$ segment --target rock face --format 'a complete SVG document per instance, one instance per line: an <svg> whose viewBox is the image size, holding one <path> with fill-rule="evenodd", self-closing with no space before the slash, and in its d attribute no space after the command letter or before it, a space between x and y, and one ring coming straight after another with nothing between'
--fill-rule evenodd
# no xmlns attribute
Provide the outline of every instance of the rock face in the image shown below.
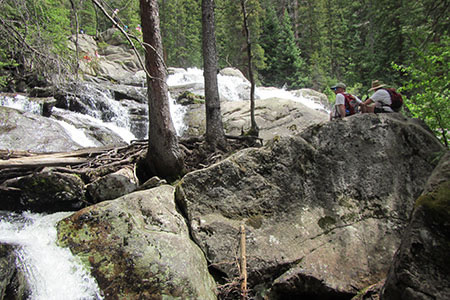
<svg viewBox="0 0 450 300"><path fill-rule="evenodd" d="M348 298L367 285L378 282L385 277L416 199L421 192L434 167L433 154L443 148L436 138L419 124L398 114L382 115L366 114L312 126L296 136L284 139L276 138L266 147L241 151L222 162L205 169L187 174L178 185L176 198L192 229L192 236L206 254L213 267L230 279L237 276L237 267L233 262L237 252L239 225L245 223L247 234L247 258L250 285L254 291L270 289L270 299L283 299L303 296L324 299Z"/></svg>
<svg viewBox="0 0 450 300"><path fill-rule="evenodd" d="M259 137L266 141L278 136L289 136L297 133L309 126L315 124L328 120L328 114L311 109L300 103L291 100L275 98L270 99L258 100L255 101L255 118L260 130ZM247 132L250 127L250 105L248 101L230 101L221 103L222 118L226 134L233 135L240 135L242 130ZM206 129L205 117L205 109L204 105L191 105L185 116L185 121L187 129L184 133L186 135L203 135Z"/></svg>
<svg viewBox="0 0 450 300"><path fill-rule="evenodd" d="M202 252L190 239L188 229L184 219L176 210L174 200L174 188L166 184L156 188L132 193L112 201L108 201L86 208L63 220L58 225L58 238L62 246L66 246L92 268L92 272L105 296L105 299L215 299L215 284L207 269L206 261Z"/></svg>
<svg viewBox="0 0 450 300"><path fill-rule="evenodd" d="M450 241L450 153L447 153L433 173L422 195L418 198L414 212L402 239L401 245L395 257L382 292L383 299L431 299L450 299L450 258L448 254Z"/></svg>
<svg viewBox="0 0 450 300"><path fill-rule="evenodd" d="M111 28L101 34L100 38L101 42L108 44L108 47L100 47L92 36L84 34L78 35L78 45L81 57L80 64L81 71L89 78L91 76L100 77L117 82L123 82L130 85L130 72L134 73L142 69L134 52L127 44L127 42L117 28ZM68 46L75 51L75 37L71 38L72 44ZM142 82L135 82L139 86ZM144 77L140 79L145 79L145 75Z"/></svg>

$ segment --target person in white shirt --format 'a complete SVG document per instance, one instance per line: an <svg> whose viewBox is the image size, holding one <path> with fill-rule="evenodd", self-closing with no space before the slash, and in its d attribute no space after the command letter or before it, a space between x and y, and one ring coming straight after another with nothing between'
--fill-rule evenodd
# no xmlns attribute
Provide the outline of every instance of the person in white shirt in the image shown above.
<svg viewBox="0 0 450 300"><path fill-rule="evenodd" d="M390 113L394 112L390 106L392 103L390 93L385 89L382 88L386 85L377 80L372 82L372 88L368 90L376 92L368 99L363 102L361 106L363 113Z"/></svg>
<svg viewBox="0 0 450 300"><path fill-rule="evenodd" d="M338 83L331 88L336 95L335 103L332 111L330 114L330 120L339 118L343 119L344 117L349 116L356 113L357 107L362 101L357 97L346 92L346 85L343 83ZM345 102L347 97L347 103Z"/></svg>

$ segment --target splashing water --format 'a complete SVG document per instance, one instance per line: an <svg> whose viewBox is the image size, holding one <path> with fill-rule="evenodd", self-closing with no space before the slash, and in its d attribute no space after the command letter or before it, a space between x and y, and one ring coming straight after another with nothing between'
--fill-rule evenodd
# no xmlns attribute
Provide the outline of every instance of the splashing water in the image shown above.
<svg viewBox="0 0 450 300"><path fill-rule="evenodd" d="M54 120L59 123L69 135L74 142L83 147L94 147L97 145L87 137L83 130L81 130L77 128L73 125L63 121L59 120Z"/></svg>
<svg viewBox="0 0 450 300"><path fill-rule="evenodd" d="M13 97L5 96L1 96L0 99L0 106L3 106L12 108L23 111L41 115L43 110L43 108L41 104L34 101L30 101L29 98L19 94Z"/></svg>
<svg viewBox="0 0 450 300"><path fill-rule="evenodd" d="M250 83L245 77L218 74L217 78L220 97L229 101L250 100ZM320 110L326 110L327 108L311 99L301 96L296 95L295 91L289 91L283 88L282 89L273 87L256 87L255 92L255 99L261 99L278 98L287 99L301 103L310 108ZM199 86L204 84L203 72L201 69L193 68L189 68L185 70L179 68L174 74L170 75L167 82L169 86L192 84L197 83Z"/></svg>
<svg viewBox="0 0 450 300"><path fill-rule="evenodd" d="M184 106L176 103L176 101L172 98L170 94L169 95L169 106L171 114L172 121L178 136L181 136L183 133L187 128L186 124L184 122L184 116L188 108Z"/></svg>
<svg viewBox="0 0 450 300"><path fill-rule="evenodd" d="M25 275L31 290L30 300L97 300L103 298L96 282L84 268L79 260L73 256L69 249L58 247L56 243L57 232L55 227L58 221L72 213L62 212L49 215L25 213L18 215L9 213L0 215L0 242L17 246L15 252L17 265Z"/></svg>

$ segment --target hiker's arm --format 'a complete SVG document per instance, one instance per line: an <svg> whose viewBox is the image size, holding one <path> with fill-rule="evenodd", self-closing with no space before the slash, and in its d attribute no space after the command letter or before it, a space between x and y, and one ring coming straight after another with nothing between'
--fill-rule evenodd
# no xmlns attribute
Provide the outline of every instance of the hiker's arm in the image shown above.
<svg viewBox="0 0 450 300"><path fill-rule="evenodd" d="M342 120L346 115L345 106L344 104L340 104L339 106L338 104L338 109L340 117Z"/></svg>
<svg viewBox="0 0 450 300"><path fill-rule="evenodd" d="M374 103L374 101L370 98L361 103L364 105L368 105L372 103Z"/></svg>

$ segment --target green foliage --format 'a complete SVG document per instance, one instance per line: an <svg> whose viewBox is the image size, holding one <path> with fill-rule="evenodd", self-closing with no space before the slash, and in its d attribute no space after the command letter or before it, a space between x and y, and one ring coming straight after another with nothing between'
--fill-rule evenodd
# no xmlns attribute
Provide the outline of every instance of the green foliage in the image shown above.
<svg viewBox="0 0 450 300"><path fill-rule="evenodd" d="M40 0L36 1L18 0L6 0L1 3L0 16L2 22L0 26L0 34L4 37L0 42L0 46L2 51L0 68L21 67L16 69L21 76L25 77L32 73L39 76L49 77L56 74L55 69L61 69L59 65L67 63L65 61L69 53L67 49L67 38L70 34L70 11L61 1L53 0Z"/></svg>
<svg viewBox="0 0 450 300"><path fill-rule="evenodd" d="M307 75L304 71L304 63L300 55L300 49L296 46L292 26L289 15L286 12L280 22L273 8L269 8L264 25L263 33L260 39L260 43L265 53L266 63L266 67L260 71L263 84L281 87L285 84L290 88L296 88L303 87L307 80Z"/></svg>
<svg viewBox="0 0 450 300"><path fill-rule="evenodd" d="M449 143L450 114L449 105L449 91L450 79L449 75L450 63L450 38L446 36L439 42L431 44L426 52L420 51L416 49L418 59L407 66L394 64L394 68L405 73L406 77L402 91L410 95L406 101L406 105L413 116L424 120L447 147Z"/></svg>
<svg viewBox="0 0 450 300"><path fill-rule="evenodd" d="M432 191L426 194L420 196L417 200L415 206L424 206L428 213L430 219L435 222L443 224L449 221L450 215L450 181L445 181L439 185Z"/></svg>
<svg viewBox="0 0 450 300"><path fill-rule="evenodd" d="M201 1L186 0L172 0L170 1L160 1L160 8L161 30L165 52L166 65L176 67L202 67L202 41L201 36L202 32L201 23Z"/></svg>

